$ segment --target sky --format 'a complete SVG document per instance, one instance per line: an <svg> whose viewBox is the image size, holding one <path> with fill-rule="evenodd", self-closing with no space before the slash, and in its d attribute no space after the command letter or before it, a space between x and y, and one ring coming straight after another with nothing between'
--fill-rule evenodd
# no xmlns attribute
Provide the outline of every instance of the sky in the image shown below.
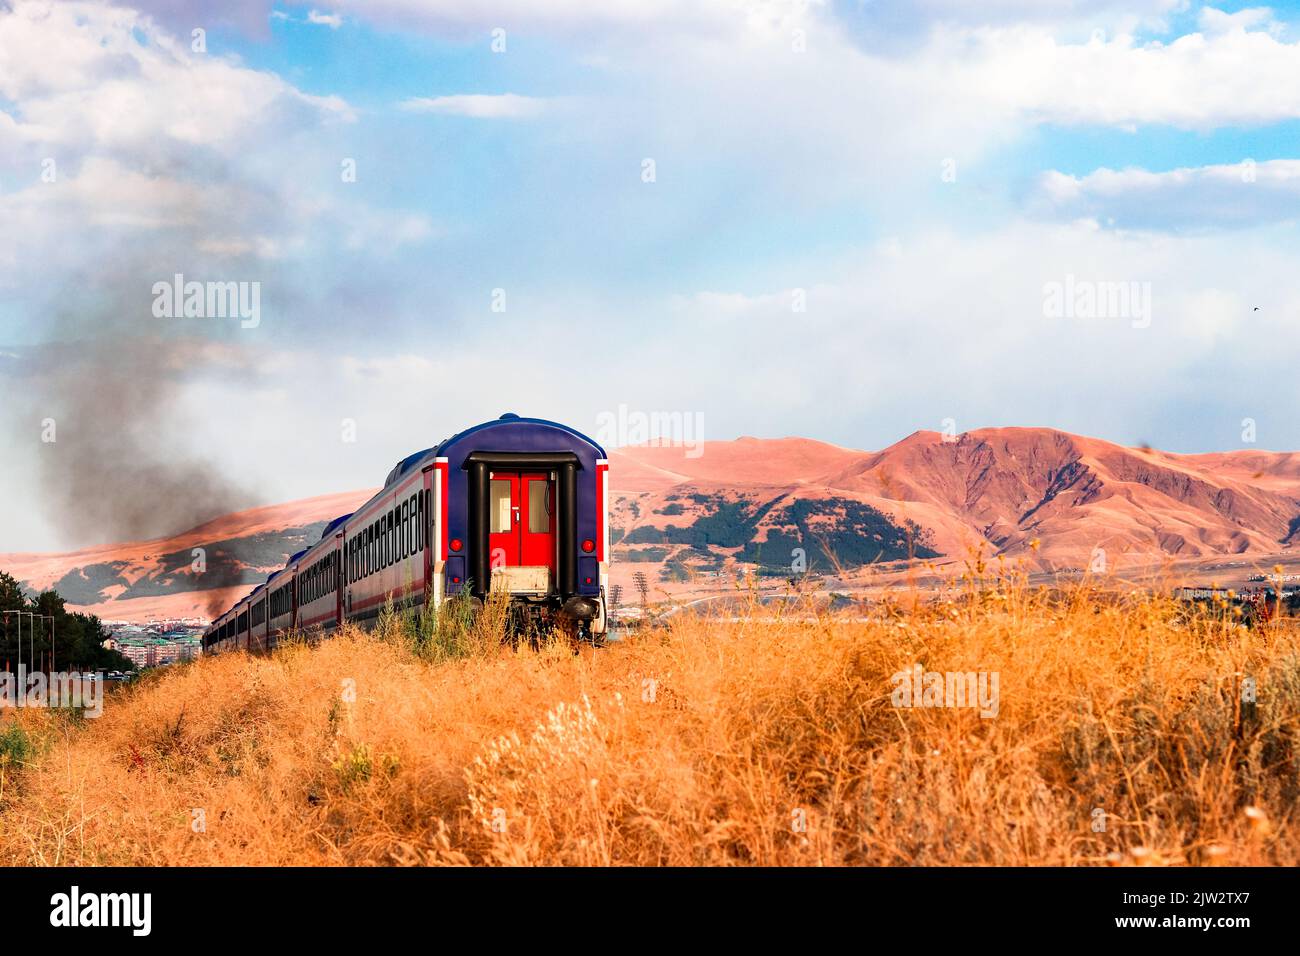
<svg viewBox="0 0 1300 956"><path fill-rule="evenodd" d="M797 435L878 450L917 430L1030 424L1182 452L1300 448L1295 379L1300 301L1300 7L1156 0L886 0L818 3L781 0L359 0L95 3L0 0L0 553L57 549L166 532L221 509L377 485L398 458L505 411L563 421L592 434L617 411L689 415L708 439ZM259 295L256 321L160 308L156 287L182 274L186 281L248 283ZM636 435L597 434L613 446Z"/></svg>

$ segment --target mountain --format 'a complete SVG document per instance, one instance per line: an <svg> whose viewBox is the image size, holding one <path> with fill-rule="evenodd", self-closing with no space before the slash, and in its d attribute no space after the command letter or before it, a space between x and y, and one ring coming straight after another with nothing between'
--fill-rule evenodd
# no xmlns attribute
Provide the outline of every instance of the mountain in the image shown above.
<svg viewBox="0 0 1300 956"><path fill-rule="evenodd" d="M864 452L797 437L708 442L694 448L641 446L611 452L611 524L616 580L629 593L634 571L672 593L710 588L743 564L777 577L802 567L833 574L850 585L864 573L903 567L910 557L935 565L963 561L978 552L1018 559L1039 572L1083 568L1103 548L1110 571L1175 561L1185 564L1261 566L1288 559L1300 536L1300 454L1253 451L1184 455L1126 446L1046 428L986 428L951 437L921 430L879 452ZM110 619L212 616L318 537L326 522L366 501L374 491L364 489L230 514L168 539L103 546L60 555L0 554L0 566L32 588L56 587L71 603ZM196 576L190 571L195 548L202 548L208 572Z"/></svg>

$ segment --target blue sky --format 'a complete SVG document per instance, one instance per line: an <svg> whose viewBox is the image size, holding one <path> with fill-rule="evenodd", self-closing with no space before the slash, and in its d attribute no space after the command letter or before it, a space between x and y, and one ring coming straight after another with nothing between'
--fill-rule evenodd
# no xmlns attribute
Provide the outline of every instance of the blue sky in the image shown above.
<svg viewBox="0 0 1300 956"><path fill-rule="evenodd" d="M175 459L232 475L235 499L266 502L371 485L403 454L507 408L587 427L616 406L702 415L707 438L798 434L860 448L880 448L919 428L1042 425L1183 452L1244 448L1242 420L1255 421L1257 448L1300 448L1300 421L1291 414L1300 282L1295 253L1300 202L1300 7L1152 0L932 0L867 2L567 0L379 0L317 3L9 0L0 14L0 385L14 398L0 414L10 465L0 476L4 501L37 501L66 464L39 441L42 420L60 422L59 455L89 434L88 460L100 462L118 437L161 477ZM220 319L160 319L150 314L152 283L180 272L197 281L258 281L263 299L258 328ZM26 507L0 528L0 551L74 545L163 529L106 515L89 525ZM1150 291L1149 315L1050 316L1045 290L1067 280ZM356 422L357 442L340 442L342 421ZM192 49L192 29L205 30L206 50Z"/></svg>

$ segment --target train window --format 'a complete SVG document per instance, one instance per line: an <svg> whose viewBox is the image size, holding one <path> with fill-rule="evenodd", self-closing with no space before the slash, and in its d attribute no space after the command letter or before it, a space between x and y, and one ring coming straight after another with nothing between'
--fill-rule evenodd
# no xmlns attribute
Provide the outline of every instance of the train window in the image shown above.
<svg viewBox="0 0 1300 956"><path fill-rule="evenodd" d="M511 481L495 479L490 481L490 533L504 533L511 531Z"/></svg>
<svg viewBox="0 0 1300 956"><path fill-rule="evenodd" d="M528 513L529 533L548 533L550 529L550 482L545 480L530 480L528 484Z"/></svg>
<svg viewBox="0 0 1300 956"><path fill-rule="evenodd" d="M378 542L377 533L377 523L372 523L369 530L369 573L373 574L377 569Z"/></svg>
<svg viewBox="0 0 1300 956"><path fill-rule="evenodd" d="M415 550L418 552L423 550L423 517L424 513L423 506L423 493L419 492L414 499L413 512L415 528Z"/></svg>
<svg viewBox="0 0 1300 956"><path fill-rule="evenodd" d="M403 558L409 556L411 552L411 540L410 533L411 529L410 514L410 500L403 502L402 509L402 547L401 549Z"/></svg>
<svg viewBox="0 0 1300 956"><path fill-rule="evenodd" d="M385 517L385 566L391 566L394 562L396 550L395 547L395 535L394 531L395 525L393 512L389 511Z"/></svg>
<svg viewBox="0 0 1300 956"><path fill-rule="evenodd" d="M417 518L418 508L416 495L412 495L408 500L410 553L414 554L419 550L417 542L418 538L418 523Z"/></svg>

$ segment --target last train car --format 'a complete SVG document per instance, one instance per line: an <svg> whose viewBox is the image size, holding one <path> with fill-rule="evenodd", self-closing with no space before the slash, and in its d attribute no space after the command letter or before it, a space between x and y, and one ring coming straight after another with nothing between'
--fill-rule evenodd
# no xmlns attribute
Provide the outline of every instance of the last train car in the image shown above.
<svg viewBox="0 0 1300 956"><path fill-rule="evenodd" d="M266 639L248 641L250 626L239 621L248 612L249 598L213 623L204 649L274 646L277 637L292 628L328 631L347 621L369 627L389 603L398 608L436 607L464 591L482 601L489 593L506 595L530 617L569 626L579 637L598 639L605 635L609 555L607 457L601 446L574 429L554 422L510 415L464 430L434 447L405 457L391 469L380 492L350 515L330 521L316 545L298 555L254 592L252 602L273 597L263 626Z"/></svg>
<svg viewBox="0 0 1300 956"><path fill-rule="evenodd" d="M445 441L434 452L434 463L443 487L439 553L443 566L434 579L447 596L468 588L480 599L489 591L506 593L531 609L573 622L581 636L603 637L606 630L606 594L608 582L607 457L601 446L575 430L552 422L506 414L498 420L473 427Z"/></svg>

